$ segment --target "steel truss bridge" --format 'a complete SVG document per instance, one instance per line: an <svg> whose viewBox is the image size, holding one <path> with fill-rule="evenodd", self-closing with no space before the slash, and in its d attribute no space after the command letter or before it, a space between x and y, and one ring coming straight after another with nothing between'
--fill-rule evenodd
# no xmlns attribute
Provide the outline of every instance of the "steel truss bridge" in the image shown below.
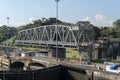
<svg viewBox="0 0 120 80"><path fill-rule="evenodd" d="M91 41L92 43L93 37L93 27L91 26L72 26L56 25L48 25L44 26L40 26L35 28L32 28L24 30L19 31L17 37L16 42L15 40L16 45L27 46L35 46L39 47L40 46L51 46L55 47L57 45L59 47L73 47L78 48L80 46L86 46L90 45Z"/></svg>

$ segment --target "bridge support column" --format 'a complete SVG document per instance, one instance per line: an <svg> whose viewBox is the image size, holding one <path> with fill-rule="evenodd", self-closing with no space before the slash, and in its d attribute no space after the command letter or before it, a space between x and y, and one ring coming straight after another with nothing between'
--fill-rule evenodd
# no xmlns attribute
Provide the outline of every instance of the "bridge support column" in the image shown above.
<svg viewBox="0 0 120 80"><path fill-rule="evenodd" d="M58 50L58 55L57 53L58 57L59 58L65 58L66 56L66 48L57 48ZM50 47L48 51L48 56L51 57L56 57L56 48Z"/></svg>
<svg viewBox="0 0 120 80"><path fill-rule="evenodd" d="M11 70L11 59L8 60L9 66L8 64L8 69Z"/></svg>

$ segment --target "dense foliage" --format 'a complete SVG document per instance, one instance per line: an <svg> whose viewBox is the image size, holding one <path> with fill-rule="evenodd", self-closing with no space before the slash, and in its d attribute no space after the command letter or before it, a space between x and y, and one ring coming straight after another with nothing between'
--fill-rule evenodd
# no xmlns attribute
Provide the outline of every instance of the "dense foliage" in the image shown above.
<svg viewBox="0 0 120 80"><path fill-rule="evenodd" d="M0 27L0 43L16 35L17 33L17 29L14 27L8 27L5 25L4 25Z"/></svg>
<svg viewBox="0 0 120 80"><path fill-rule="evenodd" d="M119 40L120 36L120 20L118 20L114 22L112 27L102 27L100 28L100 32L101 36L105 36L109 38L118 38Z"/></svg>
<svg viewBox="0 0 120 80"><path fill-rule="evenodd" d="M18 27L19 30L30 29L28 28L33 28L46 25L51 25L56 24L56 18L51 18L47 19L45 18L41 18L43 19L34 20L33 22L26 25L25 25ZM62 22L64 21L57 20L58 22L58 24L69 25L74 25L72 23Z"/></svg>

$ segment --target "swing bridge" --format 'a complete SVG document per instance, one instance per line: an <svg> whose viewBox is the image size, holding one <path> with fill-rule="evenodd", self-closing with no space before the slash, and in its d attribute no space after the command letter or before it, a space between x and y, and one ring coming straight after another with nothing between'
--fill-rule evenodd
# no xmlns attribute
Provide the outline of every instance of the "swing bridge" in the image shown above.
<svg viewBox="0 0 120 80"><path fill-rule="evenodd" d="M60 47L64 48L68 47L79 48L82 46L87 46L88 48L89 44L90 46L93 40L93 27L91 26L72 26L56 25L47 25L45 26L41 26L34 28L32 28L24 30L19 31L17 37L16 42L15 40L16 45L27 46L34 46L38 47L45 46Z"/></svg>

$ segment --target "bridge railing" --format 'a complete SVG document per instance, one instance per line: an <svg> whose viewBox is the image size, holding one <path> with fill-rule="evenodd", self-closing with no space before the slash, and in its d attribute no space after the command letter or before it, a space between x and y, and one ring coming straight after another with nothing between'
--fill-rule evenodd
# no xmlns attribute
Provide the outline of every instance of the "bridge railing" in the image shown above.
<svg viewBox="0 0 120 80"><path fill-rule="evenodd" d="M35 46L33 45L39 46L44 45L48 46L46 45L56 45L56 42L54 41L42 41L28 40L16 40L16 44L19 45L28 45ZM58 46L72 46L76 47L77 45L77 43L73 42L63 42L59 41L57 42Z"/></svg>

